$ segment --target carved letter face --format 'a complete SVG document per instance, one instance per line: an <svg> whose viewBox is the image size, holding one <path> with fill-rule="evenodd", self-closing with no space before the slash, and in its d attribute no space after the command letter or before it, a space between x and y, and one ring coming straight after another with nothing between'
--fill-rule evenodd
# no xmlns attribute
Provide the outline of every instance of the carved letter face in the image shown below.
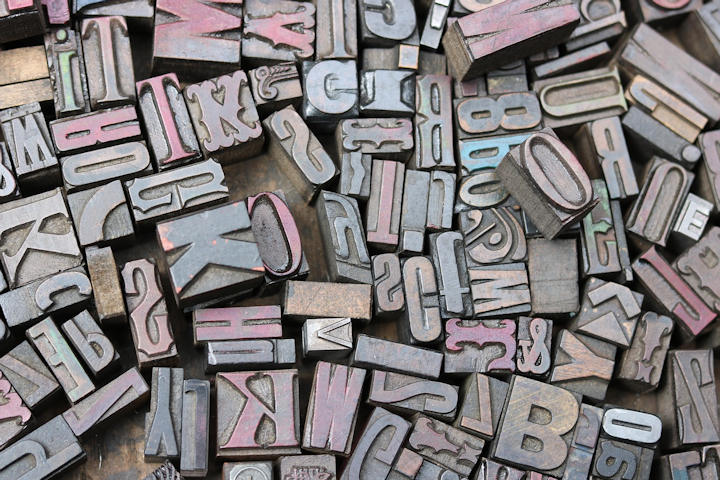
<svg viewBox="0 0 720 480"><path fill-rule="evenodd" d="M153 41L153 65L156 70L169 71L179 71L183 73L195 73L199 70L215 73L223 73L240 66L242 14L242 0L224 0L220 2L204 0L158 0L156 4Z"/></svg>
<svg viewBox="0 0 720 480"><path fill-rule="evenodd" d="M573 394L563 389L522 377L516 376L512 381L506 411L495 444L494 457L531 469L548 473L554 476L562 476L573 430L579 415L579 402Z"/></svg>
<svg viewBox="0 0 720 480"><path fill-rule="evenodd" d="M339 480L359 480L365 478L382 478L388 475L397 455L401 448L410 429L410 424L400 416L392 414L380 407L376 407L373 412Z"/></svg>
<svg viewBox="0 0 720 480"><path fill-rule="evenodd" d="M233 161L251 157L259 153L264 142L263 132L245 72L237 71L232 74L225 75L188 86L185 90L185 94L195 130L198 134L201 147L206 158L211 156L222 161Z"/></svg>
<svg viewBox="0 0 720 480"><path fill-rule="evenodd" d="M221 457L245 457L257 455L259 452L283 455L299 454L300 438L298 403L298 370L277 370L270 371L219 373L216 378L218 409L217 440L217 454Z"/></svg>
<svg viewBox="0 0 720 480"><path fill-rule="evenodd" d="M11 202L0 206L0 258L6 278L10 287L15 288L51 274L77 266L83 261L62 192L59 188L51 191Z"/></svg>
<svg viewBox="0 0 720 480"><path fill-rule="evenodd" d="M235 202L199 212L195 214L168 221L157 225L158 239L163 250L176 300L181 307L196 304L204 299L210 299L247 290L262 283L265 271L251 227L250 219L244 202Z"/></svg>

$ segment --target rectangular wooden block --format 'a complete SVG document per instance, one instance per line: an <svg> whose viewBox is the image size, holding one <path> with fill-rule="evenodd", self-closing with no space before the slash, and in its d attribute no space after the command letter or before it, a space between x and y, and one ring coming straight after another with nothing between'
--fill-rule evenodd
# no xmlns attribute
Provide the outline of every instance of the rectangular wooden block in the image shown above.
<svg viewBox="0 0 720 480"><path fill-rule="evenodd" d="M284 292L283 311L286 316L292 319L312 317L319 318L331 316L337 316L348 317L360 321L369 322L372 317L372 286L364 284L350 284L298 281L288 281L285 286Z"/></svg>

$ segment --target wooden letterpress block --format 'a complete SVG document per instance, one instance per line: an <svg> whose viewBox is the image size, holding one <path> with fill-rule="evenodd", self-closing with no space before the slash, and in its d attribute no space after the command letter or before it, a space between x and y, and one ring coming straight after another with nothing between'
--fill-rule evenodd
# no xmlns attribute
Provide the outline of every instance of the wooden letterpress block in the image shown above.
<svg viewBox="0 0 720 480"><path fill-rule="evenodd" d="M544 376L549 372L551 363L552 321L537 317L533 318L522 316L518 318L517 341L516 364L517 371L530 376Z"/></svg>
<svg viewBox="0 0 720 480"><path fill-rule="evenodd" d="M320 318L335 316L346 317L366 323L372 319L372 286L364 284L350 284L323 282L293 281L291 280L285 283L283 306L283 314L291 319Z"/></svg>
<svg viewBox="0 0 720 480"><path fill-rule="evenodd" d="M336 144L343 152L359 151L370 155L374 158L379 158L391 160L406 161L411 157L413 146L413 125L412 120L403 118L359 118L339 121L335 130Z"/></svg>
<svg viewBox="0 0 720 480"><path fill-rule="evenodd" d="M617 377L626 386L636 391L644 392L656 389L660 381L673 329L673 322L669 317L651 312L645 312L639 319L638 325L630 348L623 352L620 361L620 366Z"/></svg>
<svg viewBox="0 0 720 480"><path fill-rule="evenodd" d="M528 89L526 64L524 60L520 59L503 65L496 69L487 72L486 76L487 84L487 91L488 95L494 95L517 92L526 92Z"/></svg>
<svg viewBox="0 0 720 480"><path fill-rule="evenodd" d="M653 447L660 439L662 431L662 424L661 419L657 416L649 413L621 408L608 408L605 412L602 425L602 432L604 437Z"/></svg>
<svg viewBox="0 0 720 480"><path fill-rule="evenodd" d="M507 382L479 373L470 373L462 385L462 399L458 413L453 425L461 430L489 441L494 438L507 396L509 386Z"/></svg>
<svg viewBox="0 0 720 480"><path fill-rule="evenodd" d="M456 100L454 104L456 115L456 139L460 139L492 136L542 128L543 117L537 95L533 92L517 92L489 96L465 98Z"/></svg>
<svg viewBox="0 0 720 480"><path fill-rule="evenodd" d="M0 370L4 378L8 380L14 389L29 408L34 409L44 403L60 389L60 385L56 382L55 377L48 369L35 351L27 341L22 341L19 345L0 358Z"/></svg>
<svg viewBox="0 0 720 480"><path fill-rule="evenodd" d="M338 193L352 197L360 201L367 201L370 194L372 156L358 152L347 152L341 154L341 158L340 175Z"/></svg>
<svg viewBox="0 0 720 480"><path fill-rule="evenodd" d="M567 51L573 51L584 48L602 41L612 41L623 33L627 25L625 13L622 9L620 0L573 0L580 13L580 22L570 35L565 45Z"/></svg>
<svg viewBox="0 0 720 480"><path fill-rule="evenodd" d="M21 434L28 426L32 418L32 414L19 395L13 387L7 378L0 374L0 396L5 401L0 407L0 447L5 448L9 442Z"/></svg>
<svg viewBox="0 0 720 480"><path fill-rule="evenodd" d="M572 392L580 394L599 401L604 400L607 388L612 376L615 363L616 347L608 343L563 329L557 339L552 371L549 379L550 383L555 384Z"/></svg>
<svg viewBox="0 0 720 480"><path fill-rule="evenodd" d="M465 255L469 266L477 266L504 263L527 261L527 243L523 229L520 208L513 203L492 208L484 209L472 209L464 211L458 214L459 226L463 235Z"/></svg>
<svg viewBox="0 0 720 480"><path fill-rule="evenodd" d="M291 105L281 110L275 112L263 121L269 137L268 154L277 162L279 169L285 173L306 202L311 203L319 191L337 176L337 168L329 155L301 117Z"/></svg>
<svg viewBox="0 0 720 480"><path fill-rule="evenodd" d="M56 186L59 182L58 160L55 155L47 124L38 103L34 102L0 111L0 126L9 151L13 166L18 180L23 189L36 190Z"/></svg>
<svg viewBox="0 0 720 480"><path fill-rule="evenodd" d="M130 329L135 347L135 351L140 369L155 365L174 365L178 359L178 353L160 281L158 269L152 259L140 259L126 263L121 272L124 285L124 291L129 312Z"/></svg>
<svg viewBox="0 0 720 480"><path fill-rule="evenodd" d="M529 55L542 51L568 37L579 22L580 18L578 11L570 1L557 1L545 2L538 0L523 0L511 2L501 2L483 10L461 18L449 26L443 38L443 43L451 70L462 80L467 80Z"/></svg>
<svg viewBox="0 0 720 480"><path fill-rule="evenodd" d="M712 479L716 474L717 470L720 465L720 457L719 446L717 444L661 456L656 467L659 471L661 480L681 480L687 478L708 478Z"/></svg>
<svg viewBox="0 0 720 480"><path fill-rule="evenodd" d="M708 307L703 300L670 265L654 245L637 258L633 264L633 269L638 278L640 284L648 295L651 305L674 320L686 339L695 337L706 329L718 315Z"/></svg>
<svg viewBox="0 0 720 480"><path fill-rule="evenodd" d="M369 403L402 413L419 413L447 421L451 421L455 418L458 401L458 387L445 383L417 378L412 376L378 370L373 370L368 400Z"/></svg>
<svg viewBox="0 0 720 480"><path fill-rule="evenodd" d="M335 457L332 455L294 455L292 456L284 456L279 459L279 466L280 478L325 478L332 479L336 478L336 470Z"/></svg>
<svg viewBox="0 0 720 480"><path fill-rule="evenodd" d="M472 299L470 291L470 287L462 235L460 232L451 231L431 234L429 238L430 244L430 250L438 288L440 314L443 319L455 317L465 318L472 316Z"/></svg>
<svg viewBox="0 0 720 480"><path fill-rule="evenodd" d="M227 371L244 370L258 368L278 368L294 366L296 360L294 339L245 339L230 341L215 341L207 342L204 347L205 355L205 373L212 373L220 371Z"/></svg>
<svg viewBox="0 0 720 480"><path fill-rule="evenodd" d="M442 322L440 314L438 291L433 264L429 257L421 256L414 256L402 261L402 269L403 285L406 307L402 317L402 321L399 326L401 338L407 343L414 344L428 344L435 343L442 339Z"/></svg>
<svg viewBox="0 0 720 480"><path fill-rule="evenodd" d="M461 320L456 318L448 320L445 326L446 338L443 347L445 360L443 369L447 373L488 373L501 374L515 372L516 334L517 324L512 320Z"/></svg>
<svg viewBox="0 0 720 480"><path fill-rule="evenodd" d="M205 158L217 158L222 164L254 156L261 152L264 141L263 131L245 72L239 69L234 73L207 80L186 87L184 93L192 122Z"/></svg>
<svg viewBox="0 0 720 480"><path fill-rule="evenodd" d="M260 478L273 479L273 462L268 461L264 462L258 461L250 462L224 462L222 472L223 473L222 480L236 480L243 479L245 475L252 479L252 476L260 476Z"/></svg>
<svg viewBox="0 0 720 480"><path fill-rule="evenodd" d="M132 219L123 187L119 179L109 183L90 189L67 194L67 200L74 222L80 246L84 247L94 245L116 245L124 243L133 238L135 234Z"/></svg>
<svg viewBox="0 0 720 480"><path fill-rule="evenodd" d="M532 131L520 133L488 137L479 137L473 138L457 139L457 152L460 174L463 177L476 173L480 173L481 170L493 170L511 149L521 144L532 135Z"/></svg>
<svg viewBox="0 0 720 480"><path fill-rule="evenodd" d="M182 438L181 442L180 467L182 476L203 477L207 475L208 467L210 427L210 382L206 380L188 379L183 381L182 414L181 432Z"/></svg>
<svg viewBox="0 0 720 480"><path fill-rule="evenodd" d="M61 325L62 330L88 368L95 377L101 376L118 366L120 359L119 355L109 338L102 331L91 314L86 310Z"/></svg>
<svg viewBox="0 0 720 480"><path fill-rule="evenodd" d="M174 465L168 460L164 460L166 461L162 464L142 480L181 480L180 474Z"/></svg>
<svg viewBox="0 0 720 480"><path fill-rule="evenodd" d="M574 73L596 67L598 64L603 62L611 53L611 49L607 42L602 42L568 53L563 56L543 63L532 68L534 78L545 78Z"/></svg>
<svg viewBox="0 0 720 480"><path fill-rule="evenodd" d="M618 117L609 117L596 120L582 125L575 135L575 145L578 155L578 159L591 178L604 178L610 198L614 200L632 197L638 194L638 187L632 165L623 133L622 126Z"/></svg>
<svg viewBox="0 0 720 480"><path fill-rule="evenodd" d="M542 315L561 315L576 313L579 307L578 266L577 243L576 239L561 239L549 240L537 238L528 240L528 273L532 310L533 314Z"/></svg>
<svg viewBox="0 0 720 480"><path fill-rule="evenodd" d="M428 209L427 214L426 229L432 232L450 230L453 225L454 203L455 194L456 174L438 170L432 170L430 176L430 184L428 198Z"/></svg>
<svg viewBox="0 0 720 480"><path fill-rule="evenodd" d="M47 318L26 330L26 336L39 352L61 384L69 401L73 404L95 391L95 386L81 365L51 318Z"/></svg>
<svg viewBox="0 0 720 480"><path fill-rule="evenodd" d="M469 275L471 294L473 301L473 310L475 318L494 317L531 312L531 299L527 269L523 262L498 265L482 266L471 266L468 271Z"/></svg>
<svg viewBox="0 0 720 480"><path fill-rule="evenodd" d="M417 44L411 37L417 37L417 21L415 7L411 0L392 0L388 3L382 3L376 0L362 0L358 2L359 38L363 46L389 46L404 40Z"/></svg>
<svg viewBox="0 0 720 480"><path fill-rule="evenodd" d="M572 480L588 478L593 465L593 458L601 427L602 418L604 413L602 408L597 407L582 403L580 407L579 415L567 455L565 472L561 479L566 480Z"/></svg>
<svg viewBox="0 0 720 480"><path fill-rule="evenodd" d="M10 288L16 288L52 274L81 265L82 258L61 189L57 189L0 205L0 261ZM14 231L25 226L29 229L23 236L9 234Z"/></svg>
<svg viewBox="0 0 720 480"><path fill-rule="evenodd" d="M5 142L0 142L0 203L18 199L21 195L10 155L7 149Z"/></svg>
<svg viewBox="0 0 720 480"><path fill-rule="evenodd" d="M414 427L408 438L409 447L430 460L447 467L463 475L469 475L479 461L485 441L442 422L418 414L414 418Z"/></svg>
<svg viewBox="0 0 720 480"><path fill-rule="evenodd" d="M156 4L155 12L152 59L154 72L161 73L175 71L186 77L196 76L200 73L223 73L239 67L241 55L242 0L228 0L221 3L204 0L159 0Z"/></svg>
<svg viewBox="0 0 720 480"><path fill-rule="evenodd" d="M415 72L404 70L389 70L379 69L377 70L364 70L360 72L360 94L359 103L360 113L364 116L384 117L403 116L412 116L415 111Z"/></svg>
<svg viewBox="0 0 720 480"><path fill-rule="evenodd" d="M698 140L698 145L702 151L704 160L698 170L698 192L700 196L713 202L716 209L720 209L720 176L720 150L718 150L718 144L720 144L720 131L714 130L699 135Z"/></svg>
<svg viewBox="0 0 720 480"><path fill-rule="evenodd" d="M302 447L307 450L345 456L350 455L366 371L364 369L333 364L321 361L316 364L306 417Z"/></svg>
<svg viewBox="0 0 720 480"><path fill-rule="evenodd" d="M653 449L614 440L599 438L592 472L593 478L602 479L650 480L654 453Z"/></svg>
<svg viewBox="0 0 720 480"><path fill-rule="evenodd" d="M142 140L142 135L135 107L130 105L76 115L71 117L54 120L49 123L51 136L57 152L62 155L84 151L104 146L109 146L128 141Z"/></svg>
<svg viewBox="0 0 720 480"><path fill-rule="evenodd" d="M5 43L39 35L43 33L45 26L44 16L40 0L2 0L0 7L0 43Z"/></svg>
<svg viewBox="0 0 720 480"><path fill-rule="evenodd" d="M169 276L177 304L182 307L192 306L205 301L215 301L222 297L239 294L260 285L264 280L265 271L255 239L251 229L251 222L244 202L233 202L157 224L157 238L163 252L162 261ZM233 232L232 238L227 235Z"/></svg>
<svg viewBox="0 0 720 480"><path fill-rule="evenodd" d="M598 119L620 115L627 111L627 104L624 96L619 73L617 67L603 68L536 81L533 85L533 90L537 93L543 113L543 119L546 127L555 128L573 126Z"/></svg>
<svg viewBox="0 0 720 480"><path fill-rule="evenodd" d="M650 158L658 156L671 160L691 170L701 157L701 151L694 145L675 133L660 122L649 115L636 106L631 106L628 112L623 118L622 124L630 144L634 147L634 151L640 152L644 158Z"/></svg>
<svg viewBox="0 0 720 480"><path fill-rule="evenodd" d="M133 61L128 29L125 18L121 16L108 16L83 19L81 29L83 54L84 56L91 110L126 104L134 103L136 99Z"/></svg>
<svg viewBox="0 0 720 480"><path fill-rule="evenodd" d="M282 191L264 192L247 198L248 210L251 217L252 228L266 272L266 284L273 286L277 286L282 282L289 279L301 279L307 276L309 272L309 266L302 246L300 234L294 218L288 206Z"/></svg>
<svg viewBox="0 0 720 480"><path fill-rule="evenodd" d="M579 396L561 388L539 382L525 377L516 376L511 379L509 395L495 441L492 446L490 456L513 465L560 477L564 472L575 427L579 417L580 405ZM533 413L541 408L543 412L542 421Z"/></svg>
<svg viewBox="0 0 720 480"><path fill-rule="evenodd" d="M437 50L440 46L447 19L450 9L450 2L446 0L431 0L429 9L421 35L420 41L420 45L429 49Z"/></svg>
<svg viewBox="0 0 720 480"><path fill-rule="evenodd" d="M357 14L357 7L356 2L349 0L320 0L315 3L317 24L321 26L315 30L315 60L334 59L356 59L358 55Z"/></svg>
<svg viewBox="0 0 720 480"><path fill-rule="evenodd" d="M82 436L91 429L107 421L112 417L132 408L146 400L149 393L149 388L137 368L133 367L66 411L63 416L76 436Z"/></svg>
<svg viewBox="0 0 720 480"><path fill-rule="evenodd" d="M683 22L679 24L678 32L679 38L684 49L691 55L712 69L717 70L720 66L720 44L718 44L718 39L720 31L720 24L718 23L717 16L719 4L715 1L711 1L697 8L690 11ZM681 5L688 2L680 2Z"/></svg>
<svg viewBox="0 0 720 480"><path fill-rule="evenodd" d="M625 75L632 77L639 74L654 80L661 86L684 100L714 123L720 118L720 75L709 68L659 34L650 26L640 22L618 48L616 63Z"/></svg>
<svg viewBox="0 0 720 480"><path fill-rule="evenodd" d="M318 62L305 61L302 65L303 85L304 89L302 109L303 116L307 122L321 131L332 131L337 124L338 120L357 117L359 113L358 101L359 99L356 60L323 60Z"/></svg>
<svg viewBox="0 0 720 480"><path fill-rule="evenodd" d="M629 348L634 337L638 319L640 315L644 295L634 291L625 286L591 277L586 283L584 288L581 309L573 321L572 329L583 334L608 342L619 347L623 350Z"/></svg>
<svg viewBox="0 0 720 480"><path fill-rule="evenodd" d="M209 341L236 340L254 338L276 338L282 336L281 312L281 306L269 306L237 307L209 308L197 309L193 311L193 322L194 342L196 346Z"/></svg>
<svg viewBox="0 0 720 480"><path fill-rule="evenodd" d="M405 309L405 298L403 289L402 272L397 254L391 253L383 254L372 256L374 318L387 319L392 318ZM0 296L0 306L1 304L2 296Z"/></svg>
<svg viewBox="0 0 720 480"><path fill-rule="evenodd" d="M148 460L177 459L180 455L181 429L183 398L183 384L184 376L183 369L179 368L156 367L152 369L152 381L151 388L150 409L145 418L144 458Z"/></svg>
<svg viewBox="0 0 720 480"><path fill-rule="evenodd" d="M250 456L275 456L299 454L300 440L298 388L298 370L271 370L227 373L219 373L216 377L217 401L217 457L222 458L242 458ZM267 405L274 405L272 409Z"/></svg>
<svg viewBox="0 0 720 480"><path fill-rule="evenodd" d="M62 416L58 415L24 437L0 452L0 477L11 479L30 478L50 478L66 470L85 459L85 453L76 437ZM28 456L32 457L32 461L28 461Z"/></svg>
<svg viewBox="0 0 720 480"><path fill-rule="evenodd" d="M193 161L200 158L200 151L197 140L190 121L190 116L185 100L182 95L179 81L174 73L172 73L138 81L136 85L138 102L153 157L159 171Z"/></svg>
<svg viewBox="0 0 720 480"><path fill-rule="evenodd" d="M636 106L688 142L694 143L698 135L705 127L707 123L707 118L685 102L656 83L640 75L636 75L626 88L625 95L629 103Z"/></svg>
<svg viewBox="0 0 720 480"><path fill-rule="evenodd" d="M148 31L151 32L154 20L154 4L152 0L75 0L71 1L73 13L76 17L90 17L108 15L119 15L125 17L131 27L136 28L144 32ZM56 4L69 1L71 0L62 0L60 2L54 0L43 0L43 3L47 3L50 10L49 4Z"/></svg>
<svg viewBox="0 0 720 480"><path fill-rule="evenodd" d="M603 180L592 180L593 191L599 199L598 204L582 219L581 252L581 261L583 276L621 277L623 267L621 263L620 246L616 236L615 225L607 188Z"/></svg>
<svg viewBox="0 0 720 480"><path fill-rule="evenodd" d="M302 335L303 353L304 357L318 357L327 359L337 357L344 357L351 353L353 346L352 323L350 318L326 318L322 319L307 319L303 325Z"/></svg>
<svg viewBox="0 0 720 480"><path fill-rule="evenodd" d="M257 110L261 117L265 117L273 112L291 105L297 110L301 107L303 92L298 69L294 63L289 62L275 65L264 65L248 72L252 95Z"/></svg>
<svg viewBox="0 0 720 480"><path fill-rule="evenodd" d="M357 202L354 198L323 190L320 194L316 205L316 209L324 246L325 255L329 271L329 279L334 282L351 282L372 284L371 262L366 243L363 227Z"/></svg>
<svg viewBox="0 0 720 480"><path fill-rule="evenodd" d="M351 480L365 478L382 478L387 476L405 441L411 426L409 422L397 415L389 412L380 407L376 407L373 411L342 474L338 479L343 480Z"/></svg>
<svg viewBox="0 0 720 480"><path fill-rule="evenodd" d="M678 256L673 265L675 269L685 281L706 304L716 312L720 311L720 284L719 279L720 267L717 261L720 256L720 248L717 243L720 238L720 228L713 226L697 243Z"/></svg>
<svg viewBox="0 0 720 480"><path fill-rule="evenodd" d="M197 210L226 200L229 196L222 167L218 162L211 159L205 161L134 179L124 182L135 223L142 226L154 225L160 220Z"/></svg>
<svg viewBox="0 0 720 480"><path fill-rule="evenodd" d="M697 11L703 4L703 0L684 0L680 1L654 0L631 0L627 6L632 14L636 21L656 25L665 25L677 22L690 12Z"/></svg>
<svg viewBox="0 0 720 480"><path fill-rule="evenodd" d="M480 466L476 476L476 480L529 480L525 477L526 472L486 458L482 458L480 462Z"/></svg>
<svg viewBox="0 0 720 480"><path fill-rule="evenodd" d="M311 2L301 2L282 0L269 1L265 0L244 0L244 18L242 48L242 54L244 61L252 64L275 63L279 61L291 61L300 62L304 60L312 60L314 53L315 27L315 5ZM322 29L327 29L327 25L321 25Z"/></svg>
<svg viewBox="0 0 720 480"><path fill-rule="evenodd" d="M94 302L100 322L104 325L115 324L122 324L126 322L126 313L122 287L119 279L118 270L111 247L89 247L86 251L87 266L90 280L93 287Z"/></svg>
<svg viewBox="0 0 720 480"><path fill-rule="evenodd" d="M662 446L667 449L686 448L693 445L717 443L720 433L720 425L718 418L717 398L712 351L708 349L701 350L670 350L664 371L666 382L660 395L660 413L663 420L663 431Z"/></svg>
<svg viewBox="0 0 720 480"><path fill-rule="evenodd" d="M694 174L689 172L677 164L655 157L651 162L639 195L633 204L626 217L626 230L638 237L641 244L653 243L665 247L672 227L682 205L684 199L694 178Z"/></svg>
<svg viewBox="0 0 720 480"><path fill-rule="evenodd" d="M83 56L80 38L76 31L65 27L60 27L45 34L44 41L53 92L54 109L57 118L88 112L90 107Z"/></svg>
<svg viewBox="0 0 720 480"><path fill-rule="evenodd" d="M460 213L472 209L483 209L496 207L506 202L510 195L497 173L495 168L485 168L468 176L462 177L459 183L457 191L457 196L455 204L455 212Z"/></svg>
<svg viewBox="0 0 720 480"><path fill-rule="evenodd" d="M96 150L71 155L63 158L61 164L61 168L64 186L68 192L96 187L114 180L124 180L149 174L153 172L149 153L144 142L130 142L119 145L106 147Z"/></svg>
<svg viewBox="0 0 720 480"><path fill-rule="evenodd" d="M671 242L678 246L692 246L698 242L703 233L713 210L713 204L691 193L688 193L671 232Z"/></svg>
<svg viewBox="0 0 720 480"><path fill-rule="evenodd" d="M390 341L362 334L358 336L356 345L350 365L371 369L377 369L435 379L439 377L443 358L442 353L432 350Z"/></svg>
<svg viewBox="0 0 720 480"><path fill-rule="evenodd" d="M594 194L590 180L575 156L561 141L549 133L540 132L533 135L509 152L495 170L503 184L547 239L551 239L588 213L599 200ZM551 164L563 165L551 169L547 166Z"/></svg>
<svg viewBox="0 0 720 480"><path fill-rule="evenodd" d="M630 256L630 252L626 235L625 226L621 205L619 199L610 201L613 224L615 232L621 268L620 274L617 278L618 283L625 283L632 282L634 278Z"/></svg>
<svg viewBox="0 0 720 480"><path fill-rule="evenodd" d="M398 252L402 254L421 254L424 249L425 229L428 207L430 179L430 172L407 169L405 173L401 214L400 231L398 246Z"/></svg>
<svg viewBox="0 0 720 480"><path fill-rule="evenodd" d="M54 91L50 80L45 48L41 46L29 46L0 51L0 109L16 107L34 102L50 103L54 98ZM0 17L0 26L2 23L2 17Z"/></svg>
<svg viewBox="0 0 720 480"><path fill-rule="evenodd" d="M51 314L64 316L81 310L87 306L92 298L92 288L91 283L83 267L77 267L40 279L0 294L0 306L7 321L8 326L13 327L26 326Z"/></svg>
<svg viewBox="0 0 720 480"><path fill-rule="evenodd" d="M367 242L371 247L381 250L396 250L399 240L403 185L405 174L405 165L399 162L384 160L373 160L369 200L367 204L365 222L367 233Z"/></svg>

